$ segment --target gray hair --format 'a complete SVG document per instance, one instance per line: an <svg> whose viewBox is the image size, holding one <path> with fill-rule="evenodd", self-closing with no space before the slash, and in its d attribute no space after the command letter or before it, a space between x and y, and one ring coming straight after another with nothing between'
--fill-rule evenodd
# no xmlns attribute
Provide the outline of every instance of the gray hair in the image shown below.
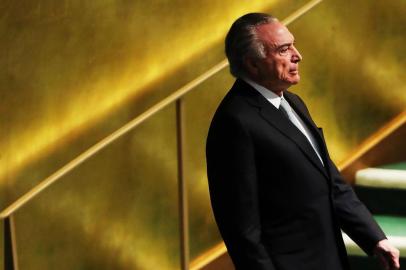
<svg viewBox="0 0 406 270"><path fill-rule="evenodd" d="M257 37L256 27L260 25L278 21L277 18L265 13L249 13L237 19L232 25L225 39L225 52L230 65L230 72L234 77L238 77L240 78L246 76L246 72L244 62L245 57L247 56L260 59L266 57L265 47L261 40Z"/></svg>

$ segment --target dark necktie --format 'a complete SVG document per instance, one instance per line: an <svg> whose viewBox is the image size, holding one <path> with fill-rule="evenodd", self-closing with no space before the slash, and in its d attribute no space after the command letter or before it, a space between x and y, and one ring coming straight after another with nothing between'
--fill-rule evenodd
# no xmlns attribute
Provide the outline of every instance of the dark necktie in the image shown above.
<svg viewBox="0 0 406 270"><path fill-rule="evenodd" d="M306 132L295 115L294 114L292 109L288 102L282 97L281 96L281 101L279 109L301 132L307 139L318 157L323 165L325 165L324 164L318 150L316 145L314 144L317 142L312 142L312 141L309 137L310 135L306 133Z"/></svg>

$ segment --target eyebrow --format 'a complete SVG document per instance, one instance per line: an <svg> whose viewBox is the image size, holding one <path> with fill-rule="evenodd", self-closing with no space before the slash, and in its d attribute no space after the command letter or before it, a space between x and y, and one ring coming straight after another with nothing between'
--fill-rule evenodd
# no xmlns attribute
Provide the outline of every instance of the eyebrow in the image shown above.
<svg viewBox="0 0 406 270"><path fill-rule="evenodd" d="M275 48L277 49L281 48L285 46L289 46L293 44L294 46L295 42L296 41L292 41L292 42L285 43L278 46Z"/></svg>

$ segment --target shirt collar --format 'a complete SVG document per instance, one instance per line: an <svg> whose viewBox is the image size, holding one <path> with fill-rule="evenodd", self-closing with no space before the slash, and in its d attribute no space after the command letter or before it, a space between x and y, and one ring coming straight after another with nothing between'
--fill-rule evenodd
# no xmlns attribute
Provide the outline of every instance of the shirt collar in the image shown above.
<svg viewBox="0 0 406 270"><path fill-rule="evenodd" d="M270 90L262 86L247 78L243 78L243 80L255 89L269 101L275 108L279 109L281 101L281 98L283 98L283 92L281 97L276 94Z"/></svg>

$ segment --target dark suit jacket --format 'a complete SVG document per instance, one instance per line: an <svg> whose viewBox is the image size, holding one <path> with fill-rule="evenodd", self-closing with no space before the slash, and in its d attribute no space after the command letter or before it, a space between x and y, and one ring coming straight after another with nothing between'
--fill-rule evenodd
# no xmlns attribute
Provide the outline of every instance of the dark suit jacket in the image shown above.
<svg viewBox="0 0 406 270"><path fill-rule="evenodd" d="M241 270L324 270L349 269L347 257L340 229L344 230L369 255L378 241L384 239L385 235L376 223L367 209L358 199L351 188L342 178L329 156L321 129L316 126L302 100L296 95L288 91L284 92L284 97L307 125L318 143L325 166L323 166L305 136L278 110L271 104L256 90L239 78L219 106L212 121L207 140L207 168L212 208L220 231L236 269Z"/></svg>

